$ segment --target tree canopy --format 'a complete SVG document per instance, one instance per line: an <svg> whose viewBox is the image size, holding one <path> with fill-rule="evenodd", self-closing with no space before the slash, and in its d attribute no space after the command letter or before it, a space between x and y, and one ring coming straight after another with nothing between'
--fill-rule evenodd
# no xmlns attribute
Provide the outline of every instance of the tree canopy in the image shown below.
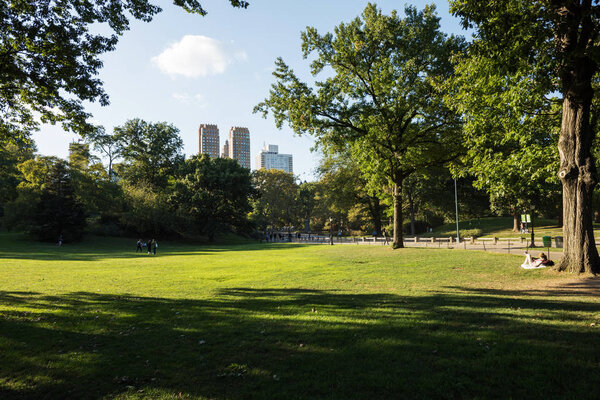
<svg viewBox="0 0 600 400"><path fill-rule="evenodd" d="M123 126L115 127L115 139L118 144L119 153L124 158L119 170L122 177L132 184L136 184L140 182L146 182L157 188L164 187L169 179L174 173L177 165L184 161L181 153L183 142L179 135L179 130L171 124L164 122L153 123L138 119L133 119L126 122Z"/></svg>
<svg viewBox="0 0 600 400"><path fill-rule="evenodd" d="M129 29L131 18L148 22L162 9L147 0L125 1L57 0L23 1L1 0L0 5L0 143L29 137L29 132L38 128L38 115L41 122L62 123L65 128L84 135L92 130L83 101L97 101L102 105L108 105L109 99L97 75L102 66L101 55L115 49L119 36ZM197 0L174 0L174 4L189 12L204 15L206 11ZM107 26L113 34L102 34L92 27L99 24ZM235 7L248 7L248 2L239 0L228 0Z"/></svg>
<svg viewBox="0 0 600 400"><path fill-rule="evenodd" d="M555 172L559 164L559 156L557 147L560 110L559 99L548 95L547 76L538 77L522 66L517 67L523 60L515 60L510 69L499 67L496 55L477 52L477 43L465 54L455 57L456 67L455 75L443 84L448 103L463 116L463 128L466 153L453 167L457 175L470 175L475 177L475 186L486 191L490 197L492 210L501 213L510 213L514 218L514 230L518 229L518 215L541 207L544 199L551 198L557 202L558 182Z"/></svg>
<svg viewBox="0 0 600 400"><path fill-rule="evenodd" d="M252 178L253 184L259 194L252 204L254 209L252 217L262 229L286 226L290 226L298 222L298 218L299 212L298 208L299 204L297 200L299 187L295 180L293 174L279 170L271 169L267 170L263 169L259 169L252 173Z"/></svg>
<svg viewBox="0 0 600 400"><path fill-rule="evenodd" d="M227 158L218 158L212 159L207 155L200 155L186 160L182 167L182 172L175 182L174 191L170 199L171 206L176 208L179 213L189 217L193 222L196 232L207 235L212 242L218 232L231 229L242 231L247 230L248 226L247 216L251 209L250 200L256 195L256 191L253 187L249 170L239 165L237 161Z"/></svg>

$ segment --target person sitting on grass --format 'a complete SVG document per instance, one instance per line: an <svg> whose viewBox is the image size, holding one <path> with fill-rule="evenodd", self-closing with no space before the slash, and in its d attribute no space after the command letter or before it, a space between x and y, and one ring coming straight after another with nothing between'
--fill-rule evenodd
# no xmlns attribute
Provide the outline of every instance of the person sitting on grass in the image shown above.
<svg viewBox="0 0 600 400"><path fill-rule="evenodd" d="M544 252L540 253L538 258L532 258L530 254L526 253L526 258L524 262L521 266L523 268L540 268L549 266L554 265L553 261L549 260Z"/></svg>

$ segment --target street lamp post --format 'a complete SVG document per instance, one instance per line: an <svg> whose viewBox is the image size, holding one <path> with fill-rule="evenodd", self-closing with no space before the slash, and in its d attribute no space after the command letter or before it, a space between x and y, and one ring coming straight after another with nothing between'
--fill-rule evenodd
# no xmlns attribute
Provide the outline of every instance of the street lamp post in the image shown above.
<svg viewBox="0 0 600 400"><path fill-rule="evenodd" d="M455 195L455 202L456 222L456 237L457 243L460 243L459 221L458 211L457 192L457 181L455 177L454 181Z"/></svg>

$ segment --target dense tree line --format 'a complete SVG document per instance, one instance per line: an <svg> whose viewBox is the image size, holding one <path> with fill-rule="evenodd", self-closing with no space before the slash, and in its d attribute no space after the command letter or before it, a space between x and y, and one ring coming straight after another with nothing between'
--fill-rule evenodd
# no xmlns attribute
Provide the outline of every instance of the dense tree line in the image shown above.
<svg viewBox="0 0 600 400"><path fill-rule="evenodd" d="M211 241L219 231L250 233L251 229L247 216L251 209L250 201L256 194L249 171L230 159L211 159L206 156L185 159L181 152L182 144L178 129L167 123L151 123L135 118L114 129L112 136L103 132L87 139L99 150L109 142L113 150L106 167L92 154L88 143L71 143L69 150L69 160L36 155L29 142L23 142L21 146L13 143L4 145L0 153L1 167L5 173L1 182L3 195L1 206L3 213L2 226L27 231L41 240L54 241L62 234L65 242L81 238L85 230L97 234L207 237Z"/></svg>
<svg viewBox="0 0 600 400"><path fill-rule="evenodd" d="M317 171L317 181L301 182L291 174L276 170L260 170L251 172L230 159L212 159L206 156L184 157L179 132L173 125L164 122L154 123L134 119L115 127L111 135L102 130L82 142L70 143L68 160L37 155L29 142L4 144L0 152L2 198L0 204L2 226L9 229L27 231L40 240L55 241L61 234L65 242L80 239L85 232L102 235L161 236L215 239L220 233L229 232L246 235L256 235L267 230L288 230L310 232L341 231L345 234L381 234L383 228L391 229L393 212L392 188L388 185L377 188L370 186L352 153L335 151L324 153ZM423 174L413 174L404 187L405 232L411 234L422 233L428 227L434 227L453 217L454 203L447 200L452 189L450 172L442 167ZM481 216L487 213L487 198L476 201L470 181L466 180L460 191L472 193L463 197L460 206L464 216Z"/></svg>

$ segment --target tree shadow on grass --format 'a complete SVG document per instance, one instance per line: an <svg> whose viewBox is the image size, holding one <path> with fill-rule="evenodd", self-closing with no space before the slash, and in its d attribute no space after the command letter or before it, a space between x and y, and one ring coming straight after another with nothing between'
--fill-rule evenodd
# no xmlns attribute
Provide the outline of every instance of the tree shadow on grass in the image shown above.
<svg viewBox="0 0 600 400"><path fill-rule="evenodd" d="M331 290L227 288L207 299L189 300L101 294L82 292L51 296L28 292L0 292L0 397L4 399L43 398L94 398L128 396L135 398L184 397L226 399L266 398L298 399L485 398L595 398L600 378L600 353L597 330L581 323L600 312L600 303L580 301L555 301L544 294L531 294L497 290L492 292L460 287L420 296L385 294L350 294Z"/></svg>

